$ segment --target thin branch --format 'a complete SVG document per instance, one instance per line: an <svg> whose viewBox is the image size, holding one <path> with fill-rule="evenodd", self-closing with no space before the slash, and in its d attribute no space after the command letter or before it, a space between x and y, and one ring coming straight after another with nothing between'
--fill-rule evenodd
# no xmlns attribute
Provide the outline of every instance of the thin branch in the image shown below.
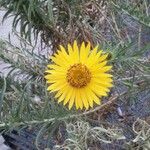
<svg viewBox="0 0 150 150"><path fill-rule="evenodd" d="M68 115L64 117L60 118L57 118L45 119L41 121L35 120L31 121L19 122L13 123L14 124L12 125L18 126L25 125L25 124L29 125L36 124L47 123L55 121L56 119L59 120L65 120L73 118L81 117L95 112L96 111L100 110L107 107L109 105L115 102L119 96L121 96L127 93L125 92L123 92L123 93L115 95L109 99L109 101L99 106L94 109L87 111L85 111L85 112L73 115ZM7 126L11 126L12 124L12 123L0 123L0 128Z"/></svg>
<svg viewBox="0 0 150 150"><path fill-rule="evenodd" d="M119 94L115 95L109 99L109 101L99 106L94 109L87 111L80 115L82 116L83 115L87 115L94 112L102 109L107 107L109 105L115 102L119 96L121 96L125 94L127 92L124 92L122 93L118 95Z"/></svg>
<svg viewBox="0 0 150 150"><path fill-rule="evenodd" d="M117 82L121 81L130 80L134 78L146 77L150 77L150 75L146 74L142 74L144 75L139 75L138 77L138 75L133 77L132 75L132 77L128 77L119 79L116 79Z"/></svg>

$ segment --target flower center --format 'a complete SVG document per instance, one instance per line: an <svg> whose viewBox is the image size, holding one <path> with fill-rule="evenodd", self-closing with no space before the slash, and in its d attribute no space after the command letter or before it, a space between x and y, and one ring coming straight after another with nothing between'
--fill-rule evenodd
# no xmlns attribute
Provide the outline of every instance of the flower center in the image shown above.
<svg viewBox="0 0 150 150"><path fill-rule="evenodd" d="M91 73L88 68L84 65L80 63L76 64L75 64L71 66L68 70L67 75L67 79L68 83L74 87L81 88L85 86L90 82L91 78Z"/></svg>

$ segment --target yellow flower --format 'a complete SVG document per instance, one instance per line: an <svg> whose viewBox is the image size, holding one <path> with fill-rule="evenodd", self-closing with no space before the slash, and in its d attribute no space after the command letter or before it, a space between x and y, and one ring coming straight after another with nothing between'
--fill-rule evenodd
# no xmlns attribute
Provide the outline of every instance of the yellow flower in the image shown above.
<svg viewBox="0 0 150 150"><path fill-rule="evenodd" d="M103 96L107 96L109 91L110 91L109 88L113 86L112 83L112 75L106 72L108 72L113 67L107 65L107 54L102 55L103 51L102 50L98 51L98 46L91 50L91 47L89 42L86 46L84 42L83 42L80 47L78 46L76 41L75 40L72 47L69 43L68 45L67 52L66 50L61 44L60 46L60 50L59 50L50 59L54 62L51 64L47 65L48 69L47 68L46 73L48 73L45 77L47 81L48 84L50 84L47 89L49 91L54 92L56 93L55 98L58 99L58 103L63 102L63 106L64 105L68 104L69 109L71 109L75 104L76 109L84 109L82 108L88 109L93 106L94 102L95 103L99 105L101 104L101 97Z"/></svg>

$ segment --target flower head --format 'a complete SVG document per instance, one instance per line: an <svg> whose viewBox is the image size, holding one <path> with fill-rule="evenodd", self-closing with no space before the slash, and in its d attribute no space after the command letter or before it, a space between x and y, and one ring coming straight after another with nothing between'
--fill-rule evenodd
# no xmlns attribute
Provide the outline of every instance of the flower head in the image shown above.
<svg viewBox="0 0 150 150"><path fill-rule="evenodd" d="M75 104L76 109L84 109L82 108L88 109L93 106L94 102L95 103L99 105L101 104L101 99L103 96L107 96L109 91L110 91L110 87L112 87L112 75L108 73L107 72L111 70L112 67L107 65L107 54L103 54L103 50L98 50L98 46L97 46L91 50L91 47L89 42L86 46L84 42L83 42L80 47L78 46L76 41L75 40L72 47L69 43L67 50L61 45L60 46L60 50L57 51L51 58L53 62L52 64L47 65L48 69L47 68L46 73L48 73L45 77L49 85L47 89L47 90L51 92L55 92L55 98L58 99L58 103L63 102L63 106L64 105L68 104L69 109L71 109Z"/></svg>

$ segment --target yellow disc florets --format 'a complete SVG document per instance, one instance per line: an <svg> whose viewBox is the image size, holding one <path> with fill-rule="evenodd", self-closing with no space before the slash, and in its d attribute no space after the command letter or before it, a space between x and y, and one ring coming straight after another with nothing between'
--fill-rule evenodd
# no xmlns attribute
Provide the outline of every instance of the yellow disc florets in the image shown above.
<svg viewBox="0 0 150 150"><path fill-rule="evenodd" d="M84 65L80 63L76 64L75 64L71 66L68 70L67 75L67 80L70 85L74 87L81 88L85 86L90 82L91 78L91 73L88 68Z"/></svg>

